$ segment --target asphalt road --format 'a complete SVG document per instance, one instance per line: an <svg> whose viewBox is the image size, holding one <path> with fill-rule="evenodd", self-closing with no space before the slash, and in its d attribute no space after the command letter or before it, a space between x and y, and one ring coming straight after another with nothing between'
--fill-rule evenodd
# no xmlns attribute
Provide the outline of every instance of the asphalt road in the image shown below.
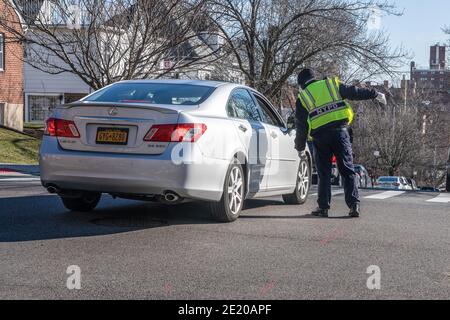
<svg viewBox="0 0 450 320"><path fill-rule="evenodd" d="M303 206L286 206L278 198L250 201L241 218L233 224L219 224L209 219L204 203L191 203L169 207L157 204L118 200L104 196L97 210L91 213L70 213L65 210L57 196L48 195L36 182L0 182L0 299L115 299L119 298L156 299L450 299L450 202L433 202L437 194L407 193L380 199L380 191L363 191L363 217L359 219L348 219L342 194L335 195L331 219L314 218L308 214L315 206L315 195ZM72 264L81 268L81 290L70 290L66 288L67 268ZM372 265L380 266L381 274L381 290L368 290L366 283L368 277L367 268Z"/></svg>

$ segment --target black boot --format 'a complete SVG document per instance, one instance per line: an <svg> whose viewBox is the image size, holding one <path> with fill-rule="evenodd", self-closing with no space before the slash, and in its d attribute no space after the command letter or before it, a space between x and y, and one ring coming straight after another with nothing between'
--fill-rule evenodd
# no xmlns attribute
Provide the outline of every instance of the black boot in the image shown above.
<svg viewBox="0 0 450 320"><path fill-rule="evenodd" d="M355 218L359 218L360 216L360 204L358 203L354 203L356 204L353 204L350 211L349 216Z"/></svg>
<svg viewBox="0 0 450 320"><path fill-rule="evenodd" d="M328 209L324 209L318 208L316 209L310 213L314 216L319 217L324 217L324 218L328 217Z"/></svg>

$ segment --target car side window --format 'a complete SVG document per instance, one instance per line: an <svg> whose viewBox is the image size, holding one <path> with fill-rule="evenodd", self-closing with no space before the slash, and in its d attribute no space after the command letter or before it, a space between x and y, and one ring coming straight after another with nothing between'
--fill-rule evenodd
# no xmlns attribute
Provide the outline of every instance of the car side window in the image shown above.
<svg viewBox="0 0 450 320"><path fill-rule="evenodd" d="M273 113L270 106L268 104L264 99L257 95L254 95L260 107L260 110L262 114L264 123L279 127L285 127Z"/></svg>
<svg viewBox="0 0 450 320"><path fill-rule="evenodd" d="M257 106L250 95L247 90L243 89L235 89L232 93L228 103L227 108L229 116L233 117L247 120L252 121L261 121L261 118L259 114Z"/></svg>

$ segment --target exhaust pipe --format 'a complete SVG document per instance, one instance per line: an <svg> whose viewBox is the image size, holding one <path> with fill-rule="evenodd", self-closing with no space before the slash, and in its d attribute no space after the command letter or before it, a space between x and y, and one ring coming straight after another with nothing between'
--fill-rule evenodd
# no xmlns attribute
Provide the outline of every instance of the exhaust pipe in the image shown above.
<svg viewBox="0 0 450 320"><path fill-rule="evenodd" d="M60 192L59 188L53 185L49 185L47 188L47 191L51 194L53 194L60 193Z"/></svg>
<svg viewBox="0 0 450 320"><path fill-rule="evenodd" d="M158 197L159 201L160 201L167 204L175 204L180 202L184 199L175 193L171 191L168 191L164 193L164 195Z"/></svg>
<svg viewBox="0 0 450 320"><path fill-rule="evenodd" d="M177 194L170 192L166 192L168 193L165 193L164 197L165 201L166 201L170 203L174 203L179 201L180 199L180 198Z"/></svg>

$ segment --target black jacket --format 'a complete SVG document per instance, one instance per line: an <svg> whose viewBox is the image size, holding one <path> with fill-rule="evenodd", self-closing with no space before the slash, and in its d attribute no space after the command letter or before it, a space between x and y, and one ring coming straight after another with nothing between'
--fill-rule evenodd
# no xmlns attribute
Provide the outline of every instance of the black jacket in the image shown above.
<svg viewBox="0 0 450 320"><path fill-rule="evenodd" d="M297 99L296 108L296 113L295 117L296 121L296 133L295 146L298 151L302 151L305 150L306 143L308 135L309 128L307 120L308 118L308 113L306 109L302 106L300 101L301 100ZM354 86L348 86L344 84L340 84L339 91L342 98L348 100L368 100L377 98L377 93L374 89L370 89L362 88ZM318 132L326 129L338 127L347 124L347 120L344 120L331 123L311 132L311 136L314 136Z"/></svg>

